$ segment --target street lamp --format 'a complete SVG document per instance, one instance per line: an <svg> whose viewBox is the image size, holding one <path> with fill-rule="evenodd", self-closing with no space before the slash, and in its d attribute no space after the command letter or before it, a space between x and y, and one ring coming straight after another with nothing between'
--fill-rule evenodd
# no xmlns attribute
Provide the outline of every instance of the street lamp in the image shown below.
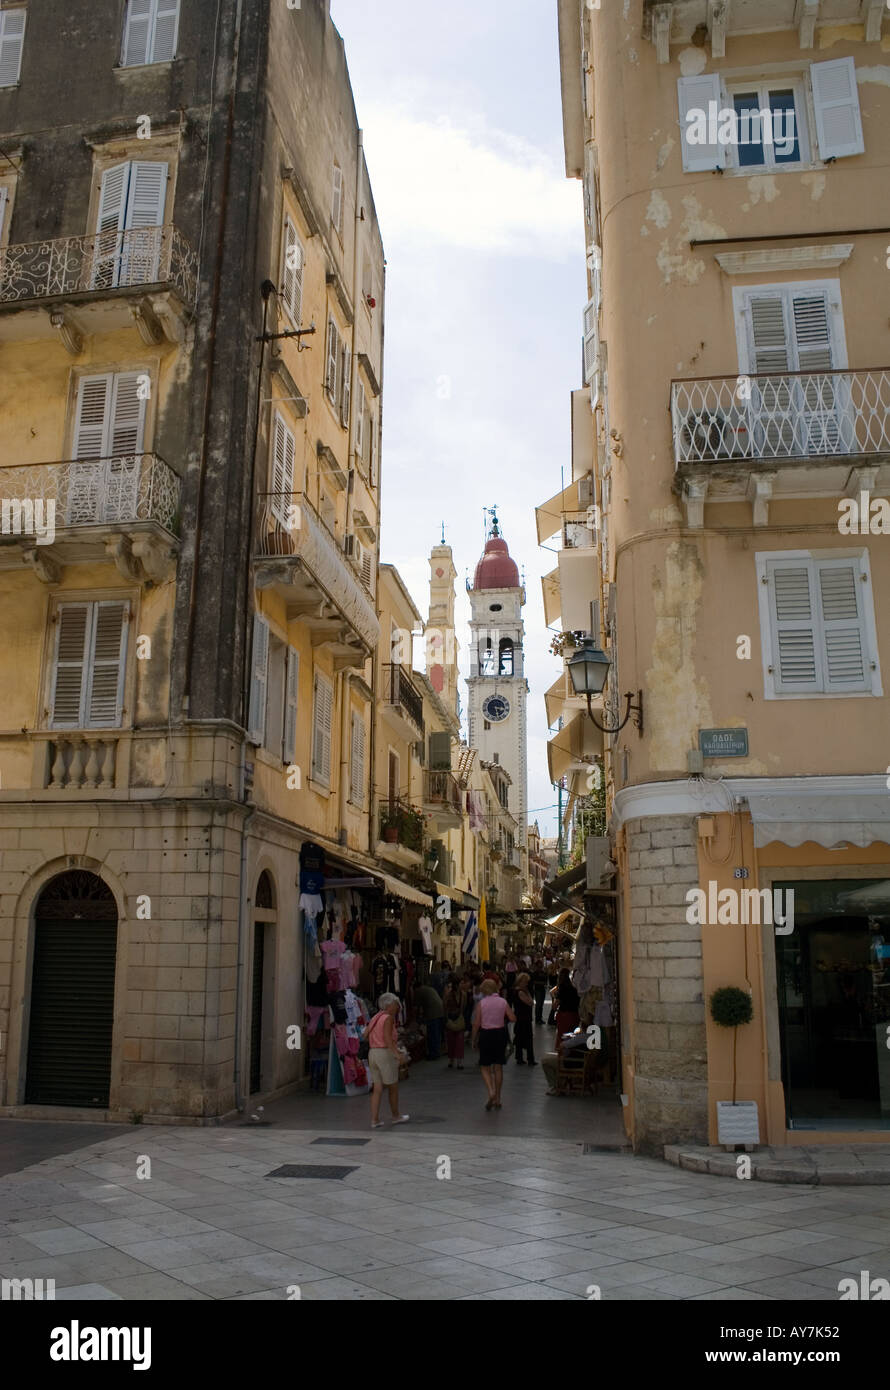
<svg viewBox="0 0 890 1390"><path fill-rule="evenodd" d="M615 734L624 727L633 713L635 717L634 722L641 736L643 732L643 690L638 690L635 704L632 691L625 694L627 705L624 717L615 727L609 727L599 722L591 710L591 696L602 694L612 662L591 638L587 638L567 664L575 694L586 697L588 715L597 728L608 734Z"/></svg>

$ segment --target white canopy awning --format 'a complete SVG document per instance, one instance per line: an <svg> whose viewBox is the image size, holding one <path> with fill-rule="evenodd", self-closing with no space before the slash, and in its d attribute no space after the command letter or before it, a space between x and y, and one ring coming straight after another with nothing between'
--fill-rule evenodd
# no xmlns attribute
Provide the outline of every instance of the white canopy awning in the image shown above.
<svg viewBox="0 0 890 1390"><path fill-rule="evenodd" d="M561 597L559 583L559 571L558 567L541 577L545 622L548 627L554 627L559 620L561 607Z"/></svg>
<svg viewBox="0 0 890 1390"><path fill-rule="evenodd" d="M389 875L380 875L383 879L385 887L387 893L401 898L406 901L421 904L427 908L431 907L433 902L432 895L424 892L400 880Z"/></svg>
<svg viewBox="0 0 890 1390"><path fill-rule="evenodd" d="M863 849L876 842L890 844L890 792L884 791L882 796L868 793L826 797L817 793L778 795L763 794L750 790L747 794L754 831L755 846L761 847L776 841L794 848L810 840L828 849L844 843Z"/></svg>
<svg viewBox="0 0 890 1390"><path fill-rule="evenodd" d="M561 530L565 512L577 513L579 508L577 480L573 480L566 488L556 494L546 502L535 508L538 543L542 543Z"/></svg>

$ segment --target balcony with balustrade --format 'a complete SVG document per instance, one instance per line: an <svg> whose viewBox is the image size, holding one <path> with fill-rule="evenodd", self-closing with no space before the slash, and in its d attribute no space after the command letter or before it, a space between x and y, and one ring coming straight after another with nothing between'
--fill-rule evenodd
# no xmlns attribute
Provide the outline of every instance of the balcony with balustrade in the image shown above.
<svg viewBox="0 0 890 1390"><path fill-rule="evenodd" d="M670 391L676 491L682 496L689 527L701 527L705 502L752 502L754 526L767 524L770 500L855 496L862 492L885 492L890 485L890 369L877 368L737 376L674 381Z"/></svg>
<svg viewBox="0 0 890 1390"><path fill-rule="evenodd" d="M180 477L154 452L129 455L0 468L0 570L15 570L27 564L43 582L57 583L67 565L112 560L128 581L162 580L174 568L179 546Z"/></svg>
<svg viewBox="0 0 890 1390"><path fill-rule="evenodd" d="M114 332L134 324L145 344L154 346L164 340L182 343L197 295L198 255L176 226L164 225L9 245L0 252L0 342L59 337L68 351L75 356L82 352L85 336Z"/></svg>
<svg viewBox="0 0 890 1390"><path fill-rule="evenodd" d="M379 624L373 603L338 540L304 494L274 492L260 494L254 548L254 568L256 589L271 588L284 602L289 619L298 618L310 630L312 646L324 646L332 653L335 669L362 667L375 648L379 637Z"/></svg>
<svg viewBox="0 0 890 1390"><path fill-rule="evenodd" d="M399 663L387 663L382 666L382 675L380 695L382 712L393 731L400 737L409 742L423 741L425 732L422 695L412 680L406 668Z"/></svg>
<svg viewBox="0 0 890 1390"><path fill-rule="evenodd" d="M423 797L423 809L436 823L440 830L455 829L461 826L463 819L463 800L461 790L455 777L449 770L428 770L424 772Z"/></svg>

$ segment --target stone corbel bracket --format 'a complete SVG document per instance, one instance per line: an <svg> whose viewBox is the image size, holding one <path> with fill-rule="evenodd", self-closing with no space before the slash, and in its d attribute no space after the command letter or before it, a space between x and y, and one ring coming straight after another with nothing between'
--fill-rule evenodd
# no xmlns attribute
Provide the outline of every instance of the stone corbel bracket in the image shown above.
<svg viewBox="0 0 890 1390"><path fill-rule="evenodd" d="M673 4L669 3L656 5L652 12L652 35L656 48L657 63L666 65L670 60L670 40L673 12Z"/></svg>
<svg viewBox="0 0 890 1390"><path fill-rule="evenodd" d="M862 0L862 14L866 27L865 37L867 42L879 41L881 37L883 16L887 11L885 0Z"/></svg>
<svg viewBox="0 0 890 1390"><path fill-rule="evenodd" d="M708 25L711 41L712 57L717 58L724 58L726 34L729 22L729 15L731 0L708 0Z"/></svg>
<svg viewBox="0 0 890 1390"><path fill-rule="evenodd" d="M176 297L168 294L149 295L144 302L158 327L159 331L169 342L182 345L186 338L186 316L179 309Z"/></svg>
<svg viewBox="0 0 890 1390"><path fill-rule="evenodd" d="M773 493L773 486L777 474L773 472L764 472L751 475L748 482L747 495L752 504L753 523L754 527L763 527L769 525L769 503Z"/></svg>
<svg viewBox="0 0 890 1390"><path fill-rule="evenodd" d="M167 577L175 560L175 551L152 535L141 534L131 538L126 535L113 536L105 542L106 555L113 561L121 576L129 582L143 583L147 581L160 582Z"/></svg>
<svg viewBox="0 0 890 1390"><path fill-rule="evenodd" d="M821 0L797 0L794 22L799 32L799 42L801 49L811 49L814 45L816 23L818 19Z"/></svg>
<svg viewBox="0 0 890 1390"><path fill-rule="evenodd" d="M147 297L136 304L130 305L130 312L143 342L147 346L156 346L164 340L164 330Z"/></svg>
<svg viewBox="0 0 890 1390"><path fill-rule="evenodd" d="M686 480L683 487L682 500L686 516L686 526L691 529L702 529L704 524L704 507L710 481L706 478L692 478Z"/></svg>
<svg viewBox="0 0 890 1390"><path fill-rule="evenodd" d="M858 499L862 492L870 494L876 489L879 470L879 465L868 464L852 467L844 491L844 497Z"/></svg>
<svg viewBox="0 0 890 1390"><path fill-rule="evenodd" d="M76 357L83 353L84 341L81 332L71 321L67 319L64 310L57 309L50 312L50 320L52 325L59 333L62 342L66 350L71 356Z"/></svg>
<svg viewBox="0 0 890 1390"><path fill-rule="evenodd" d="M26 547L22 552L22 557L25 563L32 569L39 580L45 584L56 584L60 582L62 575L62 567L56 558L50 553L47 547Z"/></svg>

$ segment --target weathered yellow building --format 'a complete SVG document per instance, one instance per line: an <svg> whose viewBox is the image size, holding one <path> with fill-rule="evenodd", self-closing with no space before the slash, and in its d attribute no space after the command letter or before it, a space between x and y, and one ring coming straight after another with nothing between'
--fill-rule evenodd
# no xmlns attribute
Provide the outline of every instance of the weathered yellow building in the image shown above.
<svg viewBox="0 0 890 1390"><path fill-rule="evenodd" d="M621 731L604 736L605 770L622 893L620 930L622 1083L628 1127L638 1148L675 1140L718 1141L718 1102L756 1102L761 1142L776 1144L880 1139L890 1123L890 949L890 806L886 778L888 707L881 669L890 648L890 557L881 502L890 492L890 375L886 347L890 18L877 0L818 3L631 0L624 6L559 0L559 23L567 175L582 180L588 257L584 333L585 388L573 395L573 482L544 508L542 541L561 527L564 539L547 615L567 632L590 634L612 661L599 721ZM550 695L580 712L555 739L551 774L585 778L600 736L564 686ZM735 1031L713 1022L710 996L727 985L751 997L754 1021ZM570 565L587 566L580 590Z"/></svg>

